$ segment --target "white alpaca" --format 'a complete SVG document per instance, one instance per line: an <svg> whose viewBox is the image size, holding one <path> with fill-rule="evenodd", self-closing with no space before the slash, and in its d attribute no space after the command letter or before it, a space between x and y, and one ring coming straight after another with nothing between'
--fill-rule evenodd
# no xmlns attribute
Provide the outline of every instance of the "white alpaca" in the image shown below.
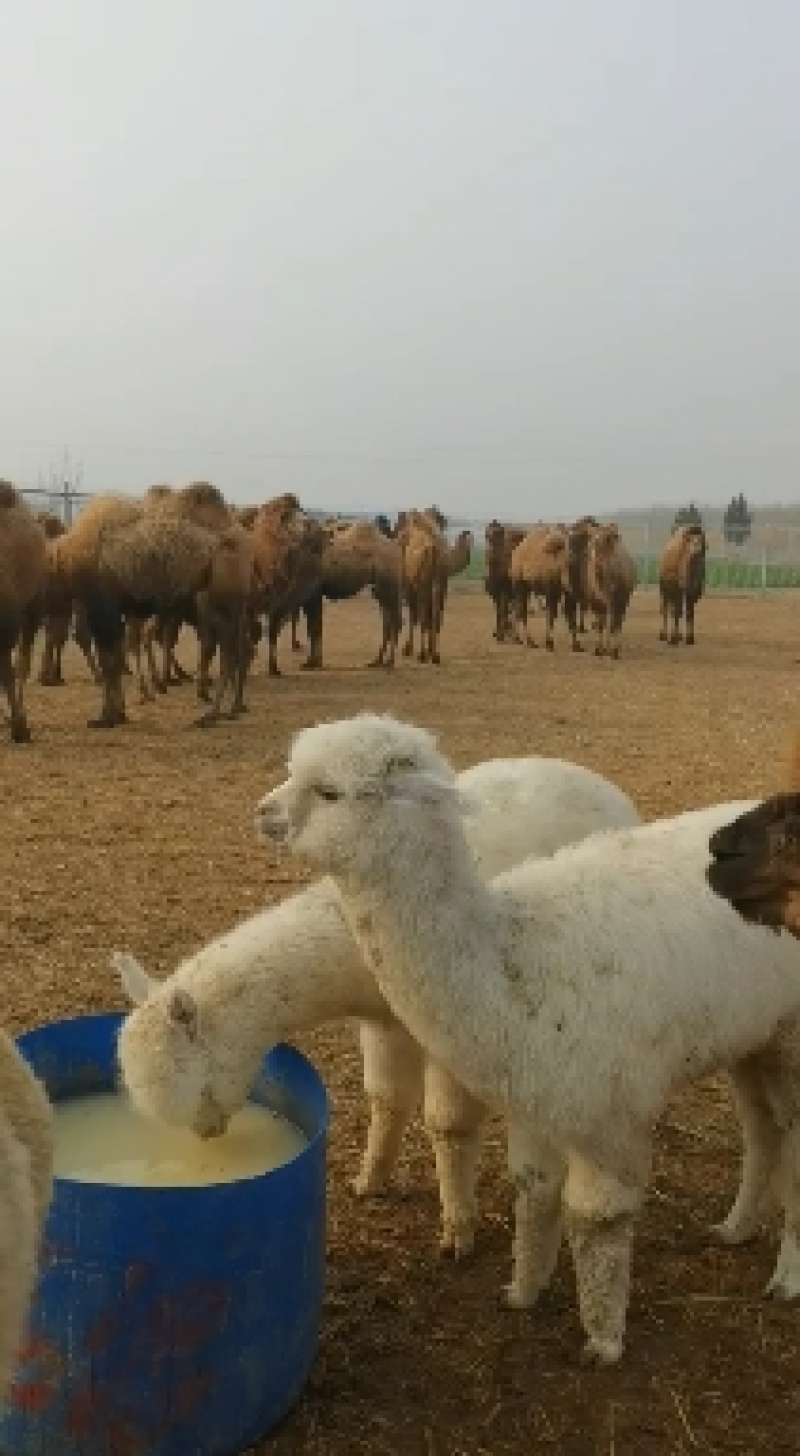
<svg viewBox="0 0 800 1456"><path fill-rule="evenodd" d="M784 1213L783 1238L770 1290L786 1298L800 1295L800 1036L800 947L791 936L746 923L706 884L710 834L742 809L727 805L632 829L600 833L547 859L528 862L486 885L476 873L460 824L457 782L428 732L367 714L303 731L293 741L288 781L259 804L263 830L336 879L346 915L391 1009L427 1051L482 1101L508 1113L510 1167L518 1190L511 1303L529 1307L551 1277L560 1244L562 1191L589 1359L614 1362L622 1355L634 1224L650 1173L652 1128L674 1086L716 1068L731 1068L750 1137L740 1196L724 1231L732 1239L747 1236L763 1208L771 1175L775 1175Z"/></svg>
<svg viewBox="0 0 800 1456"><path fill-rule="evenodd" d="M11 1040L0 1031L0 1403L6 1398L23 1336L30 1300L35 1286L37 1262L44 1221L51 1195L52 1145L52 1109L42 1087Z"/></svg>
<svg viewBox="0 0 800 1456"><path fill-rule="evenodd" d="M214 1133L245 1099L265 1050L278 1040L335 1018L359 1016L365 1090L370 1101L370 1124L361 1170L354 1186L359 1195L378 1193L389 1181L408 1120L422 1100L426 1128L434 1149L442 1209L441 1247L461 1258L472 1250L476 1217L475 1189L484 1107L445 1070L435 1064L392 1016L343 919L336 890L330 882L302 892L249 919L184 961L166 982L151 981L131 956L115 958L127 994L142 1007L127 1019L119 1041L120 1067L131 1096L152 1115ZM460 791L475 802L466 826L470 846L485 878L533 853L546 854L601 827L640 823L635 806L618 788L590 770L554 758L491 760L464 771L459 778Z"/></svg>

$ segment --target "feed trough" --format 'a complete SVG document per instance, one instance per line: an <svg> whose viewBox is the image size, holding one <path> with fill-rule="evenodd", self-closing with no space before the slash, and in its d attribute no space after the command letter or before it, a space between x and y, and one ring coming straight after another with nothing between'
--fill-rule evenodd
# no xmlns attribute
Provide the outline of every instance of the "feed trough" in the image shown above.
<svg viewBox="0 0 800 1456"><path fill-rule="evenodd" d="M26 1341L0 1426L2 1456L232 1456L265 1435L289 1410L302 1391L315 1355L324 1285L327 1095L315 1070L295 1049L281 1045L266 1056L251 1099L290 1120L305 1138L299 1153L263 1174L200 1186L137 1186L56 1176ZM116 1038L122 1015L98 1014L50 1023L21 1036L17 1044L54 1101L114 1090L117 1081Z"/></svg>

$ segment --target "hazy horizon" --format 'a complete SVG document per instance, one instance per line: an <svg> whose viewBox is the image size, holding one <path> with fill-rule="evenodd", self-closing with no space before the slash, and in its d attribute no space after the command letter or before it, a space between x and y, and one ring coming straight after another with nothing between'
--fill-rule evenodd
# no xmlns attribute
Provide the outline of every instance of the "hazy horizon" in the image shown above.
<svg viewBox="0 0 800 1456"><path fill-rule="evenodd" d="M741 489L752 505L797 499L800 203L790 181L800 115L795 73L800 40L800 7L788 1L716 0L648 8L628 0L576 0L568 7L518 0L488 5L355 0L301 7L242 0L227 10L209 0L143 0L135 10L8 0L4 7L2 324L2 474L30 486L69 450L83 465L83 488L139 491L156 480L206 477L243 502L293 488L309 505L369 510L434 501L453 516L531 518L698 502L720 506Z"/></svg>

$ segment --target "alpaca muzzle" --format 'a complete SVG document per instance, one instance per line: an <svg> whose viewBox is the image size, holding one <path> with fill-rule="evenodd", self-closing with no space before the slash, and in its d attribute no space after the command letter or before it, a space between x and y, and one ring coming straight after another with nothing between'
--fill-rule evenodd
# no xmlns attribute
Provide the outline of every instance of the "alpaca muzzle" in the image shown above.
<svg viewBox="0 0 800 1456"><path fill-rule="evenodd" d="M256 834L265 844L283 846L288 845L289 831L289 821L288 812L283 800L283 786L265 796L257 806L254 818Z"/></svg>

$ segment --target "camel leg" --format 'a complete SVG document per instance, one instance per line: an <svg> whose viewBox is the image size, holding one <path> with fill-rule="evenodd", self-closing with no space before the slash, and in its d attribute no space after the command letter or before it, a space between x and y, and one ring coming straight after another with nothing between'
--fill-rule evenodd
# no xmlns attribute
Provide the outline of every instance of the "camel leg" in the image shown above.
<svg viewBox="0 0 800 1456"><path fill-rule="evenodd" d="M18 634L9 623L0 631L0 685L5 691L9 707L11 741L19 744L29 742L31 736L23 706L23 691L30 665L33 634L29 635L26 649L23 645L23 633Z"/></svg>
<svg viewBox="0 0 800 1456"><path fill-rule="evenodd" d="M268 617L267 626L267 671L269 676L274 677L281 676L277 658L277 647L281 624L279 619L273 614Z"/></svg>
<svg viewBox="0 0 800 1456"><path fill-rule="evenodd" d="M295 608L291 615L291 649L294 653L302 651L302 645L299 639L298 630L299 626L300 612L300 608Z"/></svg>
<svg viewBox="0 0 800 1456"><path fill-rule="evenodd" d="M197 699L201 702L209 702L211 698L211 667L217 648L216 636L213 630L207 623L198 627L198 661L197 684Z"/></svg>
<svg viewBox="0 0 800 1456"><path fill-rule="evenodd" d="M418 609L418 604L416 592L409 590L407 595L408 611L407 637L403 649L403 656L411 658L414 652L414 632L417 621Z"/></svg>
<svg viewBox="0 0 800 1456"><path fill-rule="evenodd" d="M377 655L368 663L368 667L373 668L382 666L393 667L394 663L395 645L392 626L391 609L384 603L378 603L381 617L382 639Z"/></svg>
<svg viewBox="0 0 800 1456"><path fill-rule="evenodd" d="M686 628L685 641L686 645L694 645L695 640L694 625L695 600L687 596L686 601Z"/></svg>
<svg viewBox="0 0 800 1456"><path fill-rule="evenodd" d="M210 620L201 630L201 643L205 641L206 649L211 636L212 627L219 645L219 668L216 684L209 709L195 720L195 727L208 727L220 720L222 704L226 690L234 675L236 644L236 631L229 619L220 615L214 614L213 625Z"/></svg>
<svg viewBox="0 0 800 1456"><path fill-rule="evenodd" d="M554 629L558 608L558 598L550 593L546 599L546 625L545 644L546 650L550 652L554 651Z"/></svg>
<svg viewBox="0 0 800 1456"><path fill-rule="evenodd" d="M84 604L79 602L75 608L73 624L73 636L76 643L83 654L95 683L100 686L102 678L98 660L96 654Z"/></svg>
<svg viewBox="0 0 800 1456"><path fill-rule="evenodd" d="M150 653L150 642L147 636L149 625L135 619L129 622L127 633L128 647L133 656L135 675L138 681L140 702L144 704L154 699L154 693L144 669L143 662L148 660ZM146 640L147 646L143 655L143 644Z"/></svg>
<svg viewBox="0 0 800 1456"><path fill-rule="evenodd" d="M587 630L585 606L582 603L579 608L578 627L579 634L586 634Z"/></svg>
<svg viewBox="0 0 800 1456"><path fill-rule="evenodd" d="M303 671L321 670L323 663L323 627L324 601L322 593L318 593L311 599L305 603L304 608L308 641L308 652L306 660L302 665Z"/></svg>
<svg viewBox="0 0 800 1456"><path fill-rule="evenodd" d="M597 613L596 618L597 643L595 649L595 656L603 656L606 652L606 635L607 611L605 607Z"/></svg>
<svg viewBox="0 0 800 1456"><path fill-rule="evenodd" d="M235 656L233 676L233 700L230 712L232 720L248 710L244 698L244 693L250 662L249 644L250 640L247 606L243 606L240 610L234 638L235 648Z"/></svg>
<svg viewBox="0 0 800 1456"><path fill-rule="evenodd" d="M89 720L90 727L111 729L127 721L125 707L123 680L125 660L125 625L121 611L116 603L93 593L86 601L87 622L96 646L101 675L102 701L100 715L95 719Z"/></svg>
<svg viewBox="0 0 800 1456"><path fill-rule="evenodd" d="M660 601L660 607L662 619L662 625L659 634L659 640L663 642L668 642L668 602L666 596L662 591Z"/></svg>
<svg viewBox="0 0 800 1456"><path fill-rule="evenodd" d="M446 585L437 574L432 584L431 599L430 652L430 661L436 665L440 665L440 637L444 611L444 602L446 595Z"/></svg>
<svg viewBox="0 0 800 1456"><path fill-rule="evenodd" d="M680 626L682 615L682 601L681 594L677 593L672 602L673 620L673 629L669 641L670 646L678 646L681 640L681 635Z"/></svg>

